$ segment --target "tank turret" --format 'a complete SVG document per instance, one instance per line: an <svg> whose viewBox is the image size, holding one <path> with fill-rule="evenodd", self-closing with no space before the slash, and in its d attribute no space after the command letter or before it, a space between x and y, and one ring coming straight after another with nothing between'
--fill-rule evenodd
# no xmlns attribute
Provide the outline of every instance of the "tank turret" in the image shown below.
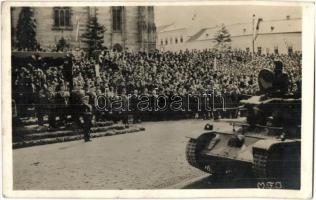
<svg viewBox="0 0 316 200"><path fill-rule="evenodd" d="M282 133L293 136L294 135L300 135L300 131L301 117L300 113L301 109L301 99L297 97L293 94L288 93L288 91L279 91L288 87L286 86L279 87L275 86L275 82L279 82L278 78L283 79L288 76L283 75L281 76L277 76L271 71L267 69L264 69L260 71L258 78L258 83L260 90L261 96L254 96L248 99L244 100L240 102L247 110L247 123L249 123L250 129L257 127L267 127L273 132L277 134L282 134Z"/></svg>

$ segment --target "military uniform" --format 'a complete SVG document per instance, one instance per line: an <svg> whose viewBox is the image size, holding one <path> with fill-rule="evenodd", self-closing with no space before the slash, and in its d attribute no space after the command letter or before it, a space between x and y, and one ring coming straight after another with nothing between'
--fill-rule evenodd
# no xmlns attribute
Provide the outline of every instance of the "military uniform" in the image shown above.
<svg viewBox="0 0 316 200"><path fill-rule="evenodd" d="M283 63L280 61L275 61L274 63L275 67L274 72L274 76L272 84L272 90L271 92L273 96L282 96L288 93L289 83L289 78L287 74L283 72Z"/></svg>

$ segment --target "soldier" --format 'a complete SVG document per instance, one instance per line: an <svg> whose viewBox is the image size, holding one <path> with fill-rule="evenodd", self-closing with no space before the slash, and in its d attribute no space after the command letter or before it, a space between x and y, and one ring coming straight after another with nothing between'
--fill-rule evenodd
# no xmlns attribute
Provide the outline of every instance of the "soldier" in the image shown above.
<svg viewBox="0 0 316 200"><path fill-rule="evenodd" d="M288 93L289 81L288 75L287 74L283 72L283 64L282 62L277 60L278 61L274 61L274 67L275 65L274 72L274 76L272 86L272 92L271 90L272 95L282 96Z"/></svg>
<svg viewBox="0 0 316 200"><path fill-rule="evenodd" d="M84 138L85 142L87 142L91 141L90 139L90 135L92 124L92 107L89 103L89 96L84 96L82 100L82 106L81 112L82 110L83 125L82 123L84 134Z"/></svg>

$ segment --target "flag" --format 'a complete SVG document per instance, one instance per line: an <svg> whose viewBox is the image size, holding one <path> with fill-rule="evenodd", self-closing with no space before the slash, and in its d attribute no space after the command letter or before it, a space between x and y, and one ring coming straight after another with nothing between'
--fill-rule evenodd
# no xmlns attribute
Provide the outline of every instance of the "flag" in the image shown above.
<svg viewBox="0 0 316 200"><path fill-rule="evenodd" d="M76 40L78 43L79 39L79 29L80 23L79 18L77 18L76 23Z"/></svg>
<svg viewBox="0 0 316 200"><path fill-rule="evenodd" d="M256 26L256 29L254 35L254 40L256 40L258 35L260 23L264 20L262 18L258 18Z"/></svg>

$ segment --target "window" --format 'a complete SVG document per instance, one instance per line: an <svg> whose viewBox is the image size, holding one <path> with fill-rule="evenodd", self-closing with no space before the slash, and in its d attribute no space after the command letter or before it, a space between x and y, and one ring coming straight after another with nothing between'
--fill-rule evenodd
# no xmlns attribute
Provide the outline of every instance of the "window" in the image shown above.
<svg viewBox="0 0 316 200"><path fill-rule="evenodd" d="M275 48L274 46L274 54L279 54L277 45Z"/></svg>
<svg viewBox="0 0 316 200"><path fill-rule="evenodd" d="M71 15L70 8L68 7L55 7L54 10L54 27L57 28L64 28L71 27Z"/></svg>
<svg viewBox="0 0 316 200"><path fill-rule="evenodd" d="M121 32L122 30L122 7L113 7L112 10L112 28L114 32Z"/></svg>
<svg viewBox="0 0 316 200"><path fill-rule="evenodd" d="M67 9L65 11L65 26L70 26L70 11L71 10Z"/></svg>
<svg viewBox="0 0 316 200"><path fill-rule="evenodd" d="M175 38L175 44L179 43L178 42L178 38Z"/></svg>
<svg viewBox="0 0 316 200"><path fill-rule="evenodd" d="M270 27L271 31L271 33L274 29L274 27L273 26Z"/></svg>
<svg viewBox="0 0 316 200"><path fill-rule="evenodd" d="M171 37L170 39L170 44L174 43L173 42L173 39Z"/></svg>
<svg viewBox="0 0 316 200"><path fill-rule="evenodd" d="M166 38L165 43L165 45L168 45L168 40Z"/></svg>
<svg viewBox="0 0 316 200"><path fill-rule="evenodd" d="M55 9L54 12L54 26L58 27L59 25L59 10Z"/></svg>
<svg viewBox="0 0 316 200"><path fill-rule="evenodd" d="M244 28L243 31L244 35L246 32L246 28Z"/></svg>
<svg viewBox="0 0 316 200"><path fill-rule="evenodd" d="M152 12L153 10L153 6L149 6L147 7L148 11L148 12Z"/></svg>
<svg viewBox="0 0 316 200"><path fill-rule="evenodd" d="M161 40L161 45L163 45L163 40Z"/></svg>
<svg viewBox="0 0 316 200"><path fill-rule="evenodd" d="M65 19L64 10L60 10L60 26L65 26Z"/></svg>
<svg viewBox="0 0 316 200"><path fill-rule="evenodd" d="M181 35L180 40L180 42L183 43L183 37Z"/></svg>

